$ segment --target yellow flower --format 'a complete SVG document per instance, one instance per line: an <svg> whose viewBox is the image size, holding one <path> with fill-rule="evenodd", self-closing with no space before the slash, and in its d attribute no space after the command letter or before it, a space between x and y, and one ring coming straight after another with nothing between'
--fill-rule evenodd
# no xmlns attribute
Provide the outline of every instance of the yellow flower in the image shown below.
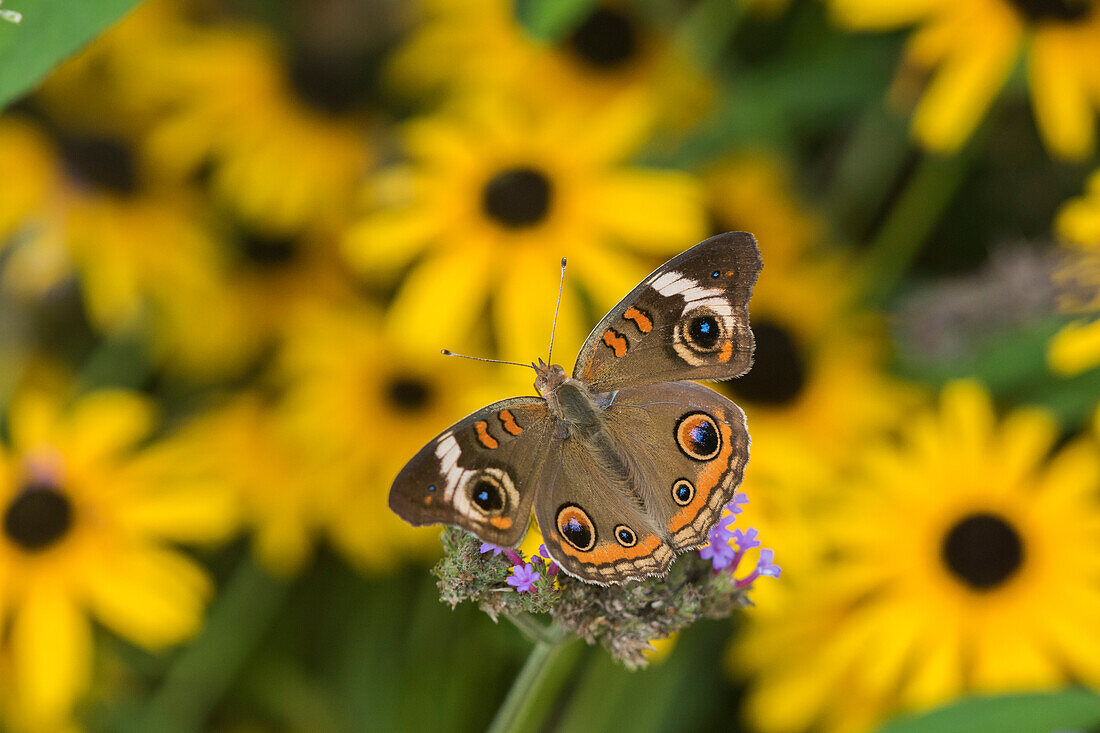
<svg viewBox="0 0 1100 733"><path fill-rule="evenodd" d="M1064 204L1057 213L1054 224L1055 231L1068 242L1083 249L1100 249L1100 169L1091 175L1086 184L1085 191L1083 195Z"/></svg>
<svg viewBox="0 0 1100 733"><path fill-rule="evenodd" d="M364 124L352 115L335 115L309 106L294 91L274 39L256 28L204 28L195 26L183 38L167 41L154 55L135 58L145 82L160 93L162 108L143 145L156 169L182 177L207 172L213 193L242 221L267 235L286 236L343 220L356 184L366 169L370 156Z"/></svg>
<svg viewBox="0 0 1100 733"><path fill-rule="evenodd" d="M559 42L551 43L531 36L518 20L511 0L422 0L424 19L391 61L389 74L394 87L420 93L441 87L474 92L489 88L556 103L564 99L590 108L605 103L623 93L641 96L648 111L675 125L682 125L697 117L709 103L714 93L709 83L683 54L676 51L668 34L659 31L660 24L648 18L634 4L623 2L598 2L576 24L575 29Z"/></svg>
<svg viewBox="0 0 1100 733"><path fill-rule="evenodd" d="M850 29L885 30L916 24L921 27L910 37L906 50L906 63L920 69L934 69L934 75L915 108L912 132L925 147L938 152L954 152L968 139L1007 80L1021 53L1026 52L1028 79L1035 116L1041 136L1053 154L1065 158L1083 158L1095 148L1095 111L1100 105L1100 77L1096 63L1096 49L1100 42L1100 5L1082 0L902 0L893 3L876 0L829 0L836 19Z"/></svg>
<svg viewBox="0 0 1100 733"><path fill-rule="evenodd" d="M243 523L251 528L253 552L268 570L280 576L294 575L312 556L314 542L322 523L324 501L317 495L317 478L309 472L302 446L280 420L277 406L260 394L247 392L191 421L175 440L193 463L207 466L238 498Z"/></svg>
<svg viewBox="0 0 1100 733"><path fill-rule="evenodd" d="M760 731L867 730L893 712L936 706L966 691L983 693L1052 688L1076 681L1100 686L1100 630L1094 622L1100 610L1100 506L1095 490L1100 480L1100 454L1094 442L1079 438L1053 453L1059 427L1045 411L1019 408L998 422L988 391L969 380L946 386L938 409L925 411L904 426L900 440L868 446L859 468L835 494L834 520L826 525L829 553L814 577L803 583L781 616L749 616L754 625L740 641L733 668L752 674L746 711Z"/></svg>
<svg viewBox="0 0 1100 733"><path fill-rule="evenodd" d="M1064 204L1055 218L1054 227L1057 234L1070 246L1066 248L1061 266L1054 276L1055 283L1059 290L1059 305L1064 312L1083 314L1100 312L1100 170L1090 177L1083 195ZM1073 376L1100 365L1100 320L1079 319L1068 324L1054 336L1048 346L1047 358L1049 367L1054 373L1064 377Z"/></svg>
<svg viewBox="0 0 1100 733"><path fill-rule="evenodd" d="M320 307L302 313L291 323L279 363L279 378L289 386L281 406L291 437L302 447L307 467L307 490L313 498L334 542L359 566L370 569L386 567L400 556L438 550L437 530L413 529L388 510L387 497L392 480L405 462L442 429L477 408L507 396L507 387L491 387L493 367L411 350L385 337L379 315L365 307Z"/></svg>
<svg viewBox="0 0 1100 733"><path fill-rule="evenodd" d="M388 312L389 335L428 352L487 330L481 317L487 300L501 354L530 361L545 353L558 285L558 261L564 254L571 262L558 323L560 354L574 353L595 317L585 312L577 285L602 313L626 293L662 258L697 242L705 232L701 192L694 178L684 172L633 167L621 162L639 143L648 126L636 100L622 100L593 113L562 104L538 113L497 96L473 101L461 112L438 115L411 123L404 138L412 162L381 174L372 191L376 206L350 230L346 243L347 256L360 271L377 279L390 278L415 261Z"/></svg>
<svg viewBox="0 0 1100 733"><path fill-rule="evenodd" d="M0 116L0 252L8 243L9 239L18 234L21 227L26 225L32 214L40 210L43 206L48 194L55 185L58 171L53 159L52 148L46 136L33 125L14 115Z"/></svg>
<svg viewBox="0 0 1100 733"><path fill-rule="evenodd" d="M177 461L172 442L145 444L154 425L154 410L147 400L131 393L106 391L89 394L64 407L56 395L29 389L16 396L9 413L10 445L0 448L0 506L4 515L0 542L0 613L8 630L1 648L12 673L11 717L31 725L59 725L88 684L93 643L89 615L125 639L155 651L194 635L201 626L203 609L213 589L205 573L197 563L169 545L178 542L209 542L223 537L233 526L234 514L227 495L200 473Z"/></svg>

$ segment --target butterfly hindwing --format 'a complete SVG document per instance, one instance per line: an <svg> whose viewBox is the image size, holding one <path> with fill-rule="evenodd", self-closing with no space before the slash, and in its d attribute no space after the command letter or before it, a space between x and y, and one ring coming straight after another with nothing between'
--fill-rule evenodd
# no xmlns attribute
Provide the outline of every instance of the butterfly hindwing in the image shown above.
<svg viewBox="0 0 1100 733"><path fill-rule="evenodd" d="M535 507L536 518L551 557L566 572L585 581L605 585L667 572L675 554L641 505L633 501L611 472L577 439L555 442L544 465Z"/></svg>
<svg viewBox="0 0 1100 733"><path fill-rule="evenodd" d="M653 520L669 544L678 552L706 545L708 531L717 521L742 481L749 454L750 441L744 413L737 405L708 387L692 382L675 382L620 389L605 413L605 427L624 455L630 456L636 486Z"/></svg>
<svg viewBox="0 0 1100 733"><path fill-rule="evenodd" d="M483 540L501 546L517 546L527 530L541 465L546 455L554 424L544 400L538 397L517 397L492 404L473 413L439 435L415 455L396 477L389 495L389 507L412 525L447 524L466 528Z"/></svg>
<svg viewBox="0 0 1100 733"><path fill-rule="evenodd" d="M572 377L586 382L594 392L605 392L628 385L695 379L726 379L742 375L751 365L754 342L749 326L747 305L762 263L753 235L737 231L710 238L665 263L628 294L597 324L580 351Z"/></svg>
<svg viewBox="0 0 1100 733"><path fill-rule="evenodd" d="M544 465L535 500L536 517L552 556L569 574L604 585L666 572L676 553L705 545L710 530L742 481L750 446L743 413L735 404L709 388L689 381L620 389L603 414L603 427L614 455L606 455L591 442L570 437L556 443Z"/></svg>

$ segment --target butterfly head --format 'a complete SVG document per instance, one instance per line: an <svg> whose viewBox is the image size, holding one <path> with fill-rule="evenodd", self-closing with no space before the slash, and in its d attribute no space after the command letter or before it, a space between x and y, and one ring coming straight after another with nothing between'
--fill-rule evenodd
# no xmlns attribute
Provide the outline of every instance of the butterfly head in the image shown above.
<svg viewBox="0 0 1100 733"><path fill-rule="evenodd" d="M564 369L559 365L547 364L540 358L537 364L532 364L536 372L536 378L534 385L539 394L545 397L553 393L566 379L566 375Z"/></svg>

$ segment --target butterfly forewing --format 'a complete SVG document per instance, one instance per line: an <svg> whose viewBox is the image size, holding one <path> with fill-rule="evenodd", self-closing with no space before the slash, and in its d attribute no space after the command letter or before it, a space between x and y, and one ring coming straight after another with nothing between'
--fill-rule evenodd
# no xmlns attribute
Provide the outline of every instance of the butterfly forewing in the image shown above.
<svg viewBox="0 0 1100 733"><path fill-rule="evenodd" d="M754 342L749 326L748 303L761 266L759 251L751 234L740 232L714 236L665 263L628 294L597 324L582 347L572 376L585 382L596 392L606 392L623 386L691 379L726 379L742 375L751 365Z"/></svg>
<svg viewBox="0 0 1100 733"><path fill-rule="evenodd" d="M487 542L501 546L516 546L527 530L541 465L546 457L553 428L553 420L543 399L538 397L518 397L499 402L477 411L442 433L421 450L399 473L390 491L389 506L402 518L414 525L445 524L463 527Z"/></svg>

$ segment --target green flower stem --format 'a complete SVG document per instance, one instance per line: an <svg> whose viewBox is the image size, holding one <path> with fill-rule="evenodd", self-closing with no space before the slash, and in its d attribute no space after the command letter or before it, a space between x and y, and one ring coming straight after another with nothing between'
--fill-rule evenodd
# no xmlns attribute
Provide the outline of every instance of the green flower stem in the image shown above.
<svg viewBox="0 0 1100 733"><path fill-rule="evenodd" d="M513 733L539 730L565 684L582 656L585 647L577 638L568 639L556 626L544 630L546 637L536 643L488 729L490 733Z"/></svg>
<svg viewBox="0 0 1100 733"><path fill-rule="evenodd" d="M951 157L927 155L923 158L867 249L864 260L866 278L865 301L872 306L880 306L889 298L928 238L966 177L977 157L978 143L973 140L962 151Z"/></svg>
<svg viewBox="0 0 1100 733"><path fill-rule="evenodd" d="M160 688L154 693L133 730L181 733L203 730L209 713L235 681L285 600L289 586L268 574L247 555L237 567L211 612L204 631L193 643L183 649L167 673Z"/></svg>

